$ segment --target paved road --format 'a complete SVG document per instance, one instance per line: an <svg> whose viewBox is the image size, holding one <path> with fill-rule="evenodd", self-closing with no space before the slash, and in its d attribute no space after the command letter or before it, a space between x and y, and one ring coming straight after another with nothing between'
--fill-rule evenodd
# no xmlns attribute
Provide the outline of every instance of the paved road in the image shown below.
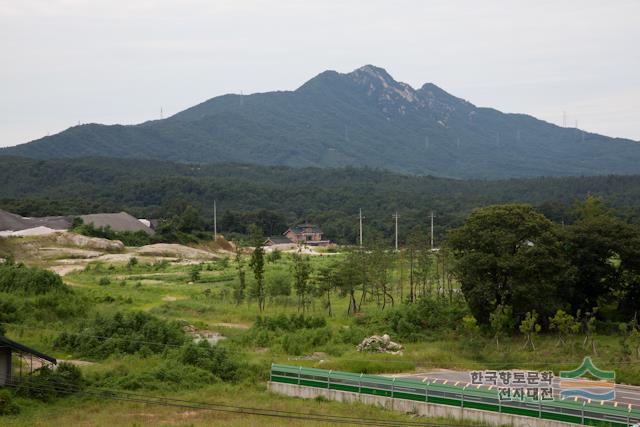
<svg viewBox="0 0 640 427"><path fill-rule="evenodd" d="M441 369L425 372L426 373L404 374L393 375L397 378L408 378L421 381L428 377L428 381L444 382L445 381L449 384L454 384L458 381L458 385L464 385L471 382L471 376L470 371L458 371ZM640 409L640 387L617 384L615 386L615 401L620 405L628 406L629 404L633 405L634 409ZM553 383L554 395L558 395L560 378L554 377ZM593 390L597 392L603 390Z"/></svg>

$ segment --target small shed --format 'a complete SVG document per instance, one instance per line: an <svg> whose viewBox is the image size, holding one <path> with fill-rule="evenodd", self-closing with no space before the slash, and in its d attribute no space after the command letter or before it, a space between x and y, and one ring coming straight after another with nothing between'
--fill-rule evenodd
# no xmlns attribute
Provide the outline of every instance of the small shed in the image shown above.
<svg viewBox="0 0 640 427"><path fill-rule="evenodd" d="M55 365L57 364L57 359L9 339L4 336L0 335L0 387L13 383L13 375L12 358L14 354L21 359L18 374L20 376L28 374L48 363ZM23 371L23 365L27 364L27 368Z"/></svg>

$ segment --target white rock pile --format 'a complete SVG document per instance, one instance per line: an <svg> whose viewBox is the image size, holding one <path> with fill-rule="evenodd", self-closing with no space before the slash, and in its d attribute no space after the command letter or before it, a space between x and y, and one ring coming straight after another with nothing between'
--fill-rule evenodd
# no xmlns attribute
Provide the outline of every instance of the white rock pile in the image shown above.
<svg viewBox="0 0 640 427"><path fill-rule="evenodd" d="M376 352L394 354L402 354L403 346L395 342L391 341L390 337L387 333L381 336L375 335L365 338L361 343L357 345L357 351L362 352Z"/></svg>

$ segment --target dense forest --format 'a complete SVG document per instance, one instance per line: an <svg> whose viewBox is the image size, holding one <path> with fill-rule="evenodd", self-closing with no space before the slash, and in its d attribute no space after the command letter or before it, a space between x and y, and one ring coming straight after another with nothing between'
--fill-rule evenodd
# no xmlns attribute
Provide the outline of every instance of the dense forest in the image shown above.
<svg viewBox="0 0 640 427"><path fill-rule="evenodd" d="M457 180L431 177L402 175L378 169L349 167L333 169L253 166L236 164L214 165L198 165L146 160L130 160L103 158L91 158L43 161L14 157L0 157L0 208L28 216L67 215L125 210L139 217L156 218L170 218L183 213L190 205L200 211L206 228L212 227L213 201L217 201L219 230L228 233L246 233L246 227L252 223L258 224L265 234L279 234L288 225L301 221L311 221L320 224L328 238L342 242L356 242L358 209L363 208L366 236L391 238L393 231L392 213L399 213L400 240L404 241L411 231L427 233L430 212L435 211L436 238L442 237L446 230L460 225L473 208L495 204L518 202L531 204L551 220L572 223L571 208L576 200L583 200L590 194L599 196L616 209L619 216L631 223L640 223L640 176L613 176L492 180Z"/></svg>

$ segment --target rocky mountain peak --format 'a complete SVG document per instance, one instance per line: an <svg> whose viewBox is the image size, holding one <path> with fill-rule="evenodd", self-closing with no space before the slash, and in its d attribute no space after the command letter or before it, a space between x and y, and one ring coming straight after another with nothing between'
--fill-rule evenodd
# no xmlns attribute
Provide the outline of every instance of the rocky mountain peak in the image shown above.
<svg viewBox="0 0 640 427"><path fill-rule="evenodd" d="M403 102L416 103L418 99L416 92L410 85L395 80L389 75L385 69L371 65L365 65L348 74L353 80L353 81L359 85L367 87L367 93L371 96L376 95L380 101Z"/></svg>

